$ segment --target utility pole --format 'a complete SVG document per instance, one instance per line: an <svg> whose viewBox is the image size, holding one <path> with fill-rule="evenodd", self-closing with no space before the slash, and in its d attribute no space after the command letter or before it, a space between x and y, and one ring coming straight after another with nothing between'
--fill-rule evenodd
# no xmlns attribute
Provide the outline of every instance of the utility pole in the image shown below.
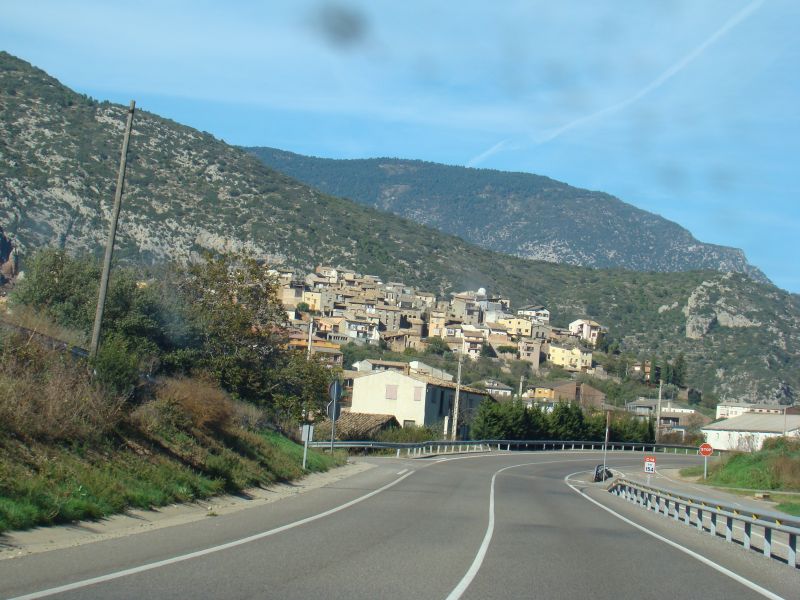
<svg viewBox="0 0 800 600"><path fill-rule="evenodd" d="M659 379L659 392L657 405L656 418L655 438L655 442L658 443L659 439L661 409L662 391L662 387L663 381Z"/></svg>
<svg viewBox="0 0 800 600"><path fill-rule="evenodd" d="M524 378L524 375L520 375L520 380L518 394L518 399L521 400L522 398L522 394Z"/></svg>
<svg viewBox="0 0 800 600"><path fill-rule="evenodd" d="M106 246L97 307L92 336L89 355L92 359L96 357L99 346L101 327L110 274L111 263L122 198L126 168L126 163L129 141L135 109L135 101L131 100L128 112L126 128L124 136L112 213L110 230Z"/></svg>
<svg viewBox="0 0 800 600"><path fill-rule="evenodd" d="M311 361L312 349L312 340L313 334L314 320L313 315L309 315L310 320L309 323L308 346L307 349L307 361Z"/></svg>
<svg viewBox="0 0 800 600"><path fill-rule="evenodd" d="M459 350L458 357L457 379L454 402L453 421L453 428L452 437L453 441L458 439L459 406L461 380L462 362L463 354Z"/></svg>

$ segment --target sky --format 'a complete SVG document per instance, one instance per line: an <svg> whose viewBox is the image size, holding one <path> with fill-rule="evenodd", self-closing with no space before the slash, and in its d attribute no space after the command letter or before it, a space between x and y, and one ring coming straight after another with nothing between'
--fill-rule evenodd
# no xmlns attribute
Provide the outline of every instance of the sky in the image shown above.
<svg viewBox="0 0 800 600"><path fill-rule="evenodd" d="M398 157L545 175L579 187L608 192L629 203L679 223L704 242L737 247L779 287L800 294L800 197L797 192L800 164L800 3L795 0L621 0L598 3L570 0L400 2L379 0L205 1L26 0L0 2L0 47L43 69L71 88L101 100L128 103L212 134L232 144L275 147L299 153L332 158Z"/></svg>

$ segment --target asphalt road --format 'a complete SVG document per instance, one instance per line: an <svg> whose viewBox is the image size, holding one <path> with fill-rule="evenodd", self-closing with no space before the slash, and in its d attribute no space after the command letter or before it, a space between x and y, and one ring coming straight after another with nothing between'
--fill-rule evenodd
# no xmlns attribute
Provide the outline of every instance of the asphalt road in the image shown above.
<svg viewBox="0 0 800 600"><path fill-rule="evenodd" d="M642 510L606 492L597 484L579 483L601 458L596 452L517 452L423 460L369 459L379 466L331 485L275 503L201 521L71 548L0 561L0 597L115 598L261 598L424 599L615 598L688 598L717 599L777 597L800 599L800 571ZM711 566L618 518L591 500L712 561ZM623 470L641 469L642 454L620 453L610 456L609 466ZM659 456L660 466L679 466L691 458Z"/></svg>

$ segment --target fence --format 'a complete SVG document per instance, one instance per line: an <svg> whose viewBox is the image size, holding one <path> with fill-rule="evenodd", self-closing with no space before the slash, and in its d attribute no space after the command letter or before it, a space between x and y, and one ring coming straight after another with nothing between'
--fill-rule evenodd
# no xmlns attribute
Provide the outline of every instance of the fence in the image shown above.
<svg viewBox="0 0 800 600"><path fill-rule="evenodd" d="M765 511L758 512L744 509L710 499L646 485L625 479L617 479L609 486L609 491L642 507L687 525L695 527L701 532L706 532L716 537L724 538L727 542L740 544L746 549L757 551L768 557L786 561L788 565L797 568L797 537L800 532L800 520L782 514ZM760 547L756 547L753 543L755 536L761 537ZM780 551L777 547L785 547L786 551Z"/></svg>

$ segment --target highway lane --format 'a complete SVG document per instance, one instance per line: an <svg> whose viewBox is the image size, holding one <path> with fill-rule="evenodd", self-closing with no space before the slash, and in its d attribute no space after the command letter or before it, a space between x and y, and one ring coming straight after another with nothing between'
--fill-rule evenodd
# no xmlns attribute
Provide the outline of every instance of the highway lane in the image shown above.
<svg viewBox="0 0 800 600"><path fill-rule="evenodd" d="M0 562L0 590L3 597L20 596L161 561L173 562L57 594L58 598L448 598L575 598L636 598L687 597L720 598L758 598L758 593L603 511L566 485L564 475L592 468L600 459L597 453L552 452L497 454L438 460L370 459L380 466L322 489L276 503L208 520L89 545ZM797 598L800 579L791 569L763 558L644 513L586 483L588 493L636 520L657 519L650 526L688 546L694 545L720 563L784 597ZM611 455L610 464L624 469L641 468L641 455ZM316 519L239 545L236 541L310 518ZM487 539L491 482L494 475L494 530ZM174 558L233 542L229 547L183 560ZM661 465L685 463L685 457L658 457ZM328 515L324 513L353 501L357 502ZM463 583L472 566L475 578Z"/></svg>

